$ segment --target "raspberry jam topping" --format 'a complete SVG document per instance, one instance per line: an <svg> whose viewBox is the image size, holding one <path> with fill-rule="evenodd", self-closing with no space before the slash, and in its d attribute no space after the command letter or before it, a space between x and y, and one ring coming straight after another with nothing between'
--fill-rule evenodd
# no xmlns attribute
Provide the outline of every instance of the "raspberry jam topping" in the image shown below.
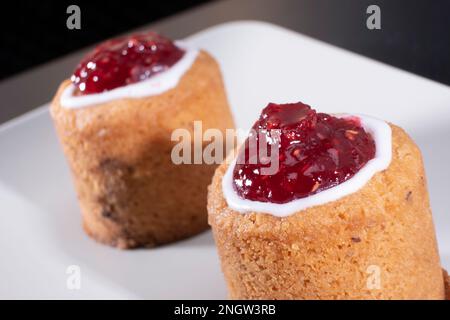
<svg viewBox="0 0 450 320"><path fill-rule="evenodd" d="M84 95L111 90L115 88L145 80L156 74L164 71L172 66L183 57L185 51L179 48L170 40L153 32L146 32L137 34L127 37L123 37L106 41L98 46L80 62L71 78L72 82L77 88L75 95Z"/></svg>
<svg viewBox="0 0 450 320"><path fill-rule="evenodd" d="M300 102L289 104L277 104L271 103L263 110L261 115L252 128L252 132L257 134L250 134L241 150L233 172L233 187L241 198L257 201L275 203L286 203L299 198L304 198L337 185L347 180L356 174L367 162L375 157L375 143L371 135L365 131L357 117L349 118L339 118L323 113L318 113L307 105ZM267 157L278 162L278 170L269 174L262 174L261 169L270 167ZM260 151L263 147L265 151L261 153L267 156L266 160L262 161ZM252 157L250 150L257 155L256 160L250 161ZM273 151L278 149L278 157L273 157Z"/></svg>

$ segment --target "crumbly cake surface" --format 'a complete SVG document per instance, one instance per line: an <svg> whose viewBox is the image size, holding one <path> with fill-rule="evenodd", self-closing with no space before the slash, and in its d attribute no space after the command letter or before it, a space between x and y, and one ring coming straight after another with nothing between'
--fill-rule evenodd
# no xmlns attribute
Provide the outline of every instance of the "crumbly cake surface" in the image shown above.
<svg viewBox="0 0 450 320"><path fill-rule="evenodd" d="M171 142L171 135L174 129L185 128L193 135L193 121L202 120L203 129L216 128L223 131L227 128L235 128L229 108L219 67L210 55L202 51L175 88L159 95L136 99L119 99L95 106L73 109L62 108L60 104L61 93L70 83L69 79L62 83L51 105L51 112L56 128L73 176L83 217L84 228L88 234L100 242L123 248L158 245L190 236L207 229L206 194L216 165L199 164L193 165L188 164L174 165L171 160L172 147L178 142Z"/></svg>
<svg viewBox="0 0 450 320"><path fill-rule="evenodd" d="M208 201L209 222L212 227L228 289L230 298L235 299L443 299L445 294L440 264L421 154L418 148L401 128L392 125L393 143L393 159L388 169L378 173L359 191L336 201L304 210L285 218L276 217L268 214L253 212L242 214L229 208L223 196L221 182L228 165L223 164L217 169L209 190Z"/></svg>

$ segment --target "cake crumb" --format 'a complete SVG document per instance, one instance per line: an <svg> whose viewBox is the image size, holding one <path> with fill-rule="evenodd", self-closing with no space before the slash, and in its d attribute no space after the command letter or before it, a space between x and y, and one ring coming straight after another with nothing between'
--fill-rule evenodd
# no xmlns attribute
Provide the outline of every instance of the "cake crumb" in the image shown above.
<svg viewBox="0 0 450 320"><path fill-rule="evenodd" d="M405 198L408 202L410 200L412 195L412 191L408 191L407 195L406 196Z"/></svg>

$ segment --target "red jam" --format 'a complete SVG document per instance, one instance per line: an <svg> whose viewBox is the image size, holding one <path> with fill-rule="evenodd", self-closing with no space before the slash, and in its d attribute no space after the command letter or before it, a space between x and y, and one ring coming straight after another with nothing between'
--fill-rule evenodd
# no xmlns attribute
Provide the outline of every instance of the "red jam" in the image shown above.
<svg viewBox="0 0 450 320"><path fill-rule="evenodd" d="M98 46L80 62L71 78L72 81L77 88L75 95L84 95L106 91L129 84L138 82L146 79L169 68L182 58L185 52L179 48L170 40L153 32L146 32L137 34L127 37L123 37L106 41Z"/></svg>
<svg viewBox="0 0 450 320"><path fill-rule="evenodd" d="M240 197L249 200L274 203L286 203L293 200L306 197L335 186L347 180L357 173L365 164L375 156L375 144L373 138L362 128L359 118L339 118L323 113L318 113L307 105L299 102L290 104L277 104L271 103L265 108L253 127L255 134L249 136L240 152L239 158L246 160L238 161L234 169L233 176L234 187ZM249 161L250 145L249 139L255 139L256 143L251 144L259 150L263 145L269 157L273 148L278 148L278 170L272 174L261 174L261 168L270 167L271 163L261 161L258 156L256 161ZM279 139L277 139L271 129L279 129Z"/></svg>

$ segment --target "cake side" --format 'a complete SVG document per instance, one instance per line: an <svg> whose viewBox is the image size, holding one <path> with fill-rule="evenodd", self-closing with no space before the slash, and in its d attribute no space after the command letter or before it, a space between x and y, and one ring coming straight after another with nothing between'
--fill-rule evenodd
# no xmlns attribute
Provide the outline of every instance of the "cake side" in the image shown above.
<svg viewBox="0 0 450 320"><path fill-rule="evenodd" d="M152 246L184 238L197 233L207 228L206 213L206 189L216 166L204 164L194 165L185 164L175 165L171 159L171 150L176 142L171 142L171 135L174 129L184 128L193 134L193 121L202 120L203 129L214 128L221 130L234 127L225 92L219 67L214 59L208 53L201 51L191 68L185 73L175 88L158 95L135 99L119 99L84 108L68 109L61 106L60 99L62 92L70 83L69 79L62 83L51 105L51 113L74 179L83 217L83 223L87 233L100 242L123 248L142 246Z"/></svg>
<svg viewBox="0 0 450 320"><path fill-rule="evenodd" d="M209 222L212 227L231 298L240 299L444 299L444 289L432 218L429 203L423 164L419 149L401 128L392 125L393 159L388 169L378 173L359 191L333 202L310 208L281 219L268 214L253 212L243 214L229 209L222 193L221 181L226 169L225 163L217 169L209 190L208 202Z"/></svg>
<svg viewBox="0 0 450 320"><path fill-rule="evenodd" d="M446 295L446 300L450 300L450 277L447 272L447 271L443 269L444 283Z"/></svg>

